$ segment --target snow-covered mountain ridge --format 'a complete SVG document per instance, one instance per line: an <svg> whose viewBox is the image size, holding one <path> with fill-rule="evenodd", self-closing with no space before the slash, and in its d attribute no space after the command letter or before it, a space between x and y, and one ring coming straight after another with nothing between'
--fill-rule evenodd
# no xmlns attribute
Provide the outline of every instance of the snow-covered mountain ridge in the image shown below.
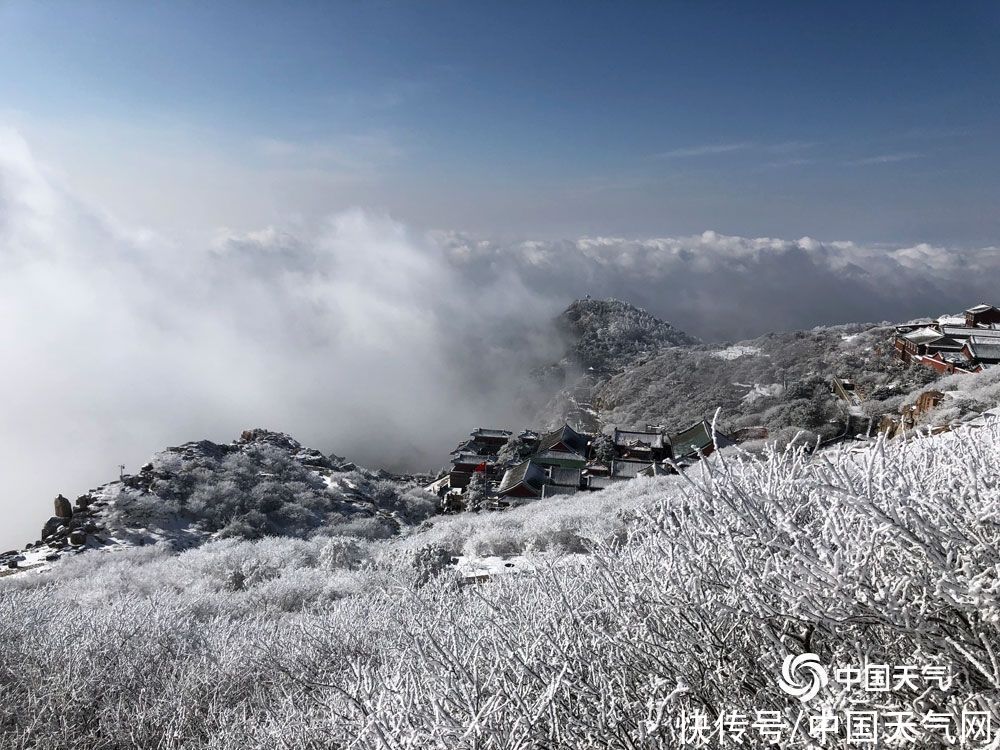
<svg viewBox="0 0 1000 750"><path fill-rule="evenodd" d="M256 538L266 535L304 536L319 531L348 534L362 529L367 536L390 536L434 513L435 501L417 488L427 477L401 476L359 468L345 459L304 446L287 434L252 428L227 445L204 440L190 442L158 452L134 474L125 474L70 501L60 495L54 502L55 513L42 527L39 538L23 549L0 554L0 573L45 569L62 558L90 550L113 551L162 543L177 551L200 545L211 539L231 537Z"/></svg>

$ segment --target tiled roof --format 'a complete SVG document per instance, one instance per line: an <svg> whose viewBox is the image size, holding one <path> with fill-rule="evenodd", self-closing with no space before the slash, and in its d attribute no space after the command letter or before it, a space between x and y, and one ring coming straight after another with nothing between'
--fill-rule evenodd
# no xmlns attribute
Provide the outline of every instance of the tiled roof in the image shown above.
<svg viewBox="0 0 1000 750"><path fill-rule="evenodd" d="M931 342L944 337L944 334L932 328L924 327L903 335L903 338L912 343L917 345Z"/></svg>
<svg viewBox="0 0 1000 750"><path fill-rule="evenodd" d="M461 453L452 457L452 464L468 464L493 463L497 460L495 456L470 453Z"/></svg>
<svg viewBox="0 0 1000 750"><path fill-rule="evenodd" d="M702 421L671 437L670 444L674 458L679 459L703 451L713 445L711 431L706 421Z"/></svg>
<svg viewBox="0 0 1000 750"><path fill-rule="evenodd" d="M562 443L574 452L578 453L582 456L586 456L589 440L586 436L574 430L568 425L564 425L563 427L547 434L542 438L539 444L538 451L543 452L547 451L557 444Z"/></svg>
<svg viewBox="0 0 1000 750"><path fill-rule="evenodd" d="M661 449L663 446L663 435L659 433L632 431L625 431L616 429L614 435L614 444L620 446L631 446L641 443L649 446L654 449Z"/></svg>
<svg viewBox="0 0 1000 750"><path fill-rule="evenodd" d="M539 494L547 478L545 471L540 467L528 460L509 469L505 474L497 493L502 494L523 483Z"/></svg>
<svg viewBox="0 0 1000 750"><path fill-rule="evenodd" d="M944 335L954 338L967 338L974 335L977 336L1000 338L1000 330L976 327L954 326L942 326L941 331Z"/></svg>
<svg viewBox="0 0 1000 750"><path fill-rule="evenodd" d="M509 438L513 432L507 430L483 428L478 428L469 435L474 438L480 437L491 438Z"/></svg>
<svg viewBox="0 0 1000 750"><path fill-rule="evenodd" d="M1000 361L1000 340L993 338L985 338L977 336L973 336L968 340L967 345L973 357L982 360Z"/></svg>

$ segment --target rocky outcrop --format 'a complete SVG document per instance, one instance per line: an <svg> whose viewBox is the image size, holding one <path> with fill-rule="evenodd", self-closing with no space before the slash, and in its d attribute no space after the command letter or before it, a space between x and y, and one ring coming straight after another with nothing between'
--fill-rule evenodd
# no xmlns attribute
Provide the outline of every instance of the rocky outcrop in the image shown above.
<svg viewBox="0 0 1000 750"><path fill-rule="evenodd" d="M359 509L374 513L374 501L351 484L339 485L328 493L325 482L312 480L311 475L329 479L337 471L355 470L355 466L347 460L304 446L288 435L261 428L246 430L232 443L220 444L206 440L189 442L164 449L135 473L123 473L115 480L78 496L73 503L61 493L54 501L54 514L43 524L38 538L16 553L0 554L0 566L35 568L85 550L111 546L132 546L154 541L165 541L180 549L201 544L215 530L201 525L203 521L177 504L185 486L177 477L217 473L221 475L232 468L225 459L241 455L260 466L260 481L268 481L269 474L263 468L275 451L285 454L307 472L309 489L328 514L354 513ZM302 532L289 521L289 527L296 533ZM402 479L387 474L382 476L398 481ZM139 509L130 508L130 504L139 504Z"/></svg>
<svg viewBox="0 0 1000 750"><path fill-rule="evenodd" d="M77 508L75 514L70 507L68 499L60 495L55 502L57 515L52 516L42 527L39 541L30 546L39 547L46 545L54 550L62 549L69 545L81 547L88 543L88 537L104 529L98 511L98 505L90 494L81 496L76 500ZM60 511L64 513L69 509L68 515L59 515Z"/></svg>
<svg viewBox="0 0 1000 750"><path fill-rule="evenodd" d="M265 429L266 428L254 428L252 429L244 430L241 434L238 444L242 445L253 444L268 444L290 453L298 453L302 448L301 444L293 438L286 434Z"/></svg>
<svg viewBox="0 0 1000 750"><path fill-rule="evenodd" d="M60 528L65 528L64 519L58 516L53 516L43 525L40 536L43 541L54 535Z"/></svg>
<svg viewBox="0 0 1000 750"><path fill-rule="evenodd" d="M69 500L60 494L54 499L55 516L62 519L67 519L73 516L72 506Z"/></svg>

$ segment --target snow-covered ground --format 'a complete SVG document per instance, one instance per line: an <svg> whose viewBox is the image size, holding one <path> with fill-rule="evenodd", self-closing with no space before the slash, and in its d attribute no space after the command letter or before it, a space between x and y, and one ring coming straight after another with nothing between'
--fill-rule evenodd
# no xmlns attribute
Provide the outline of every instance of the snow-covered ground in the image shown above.
<svg viewBox="0 0 1000 750"><path fill-rule="evenodd" d="M1000 682L993 645L1000 641L1000 481L1000 419L988 414L949 434L756 457L730 448L693 467L683 476L635 480L583 498L541 502L508 512L438 520L405 539L358 543L357 555L330 554L345 548L343 539L224 540L177 554L162 546L109 555L79 555L43 575L6 577L0 583L0 665L8 664L0 713L6 747L51 747L38 738L60 737L60 748L171 747L181 738L210 737L217 750L321 745L378 748L683 747L672 733L682 711L768 711L791 728L803 706L778 687L784 659L811 650L827 667L871 663L947 667L950 686L912 694L903 689L877 695L881 711L914 706L957 717L971 705L1000 722ZM830 681L822 687L814 708L871 702L863 689ZM489 580L482 586L457 586L454 566L419 568L427 548L452 551L462 572ZM918 725L919 747L939 747L932 732ZM575 564L556 564L560 551L576 545Z"/></svg>
<svg viewBox="0 0 1000 750"><path fill-rule="evenodd" d="M755 356L760 354L761 350L754 346L734 344L724 349L713 352L713 355L722 359L731 360L746 356Z"/></svg>
<svg viewBox="0 0 1000 750"><path fill-rule="evenodd" d="M538 553L530 555L522 554L501 556L497 555L488 556L460 555L452 558L455 571L463 582L482 582L504 576L534 574L538 572L539 567L555 566L560 567L585 566L590 562L590 555L578 553L551 553L545 554Z"/></svg>

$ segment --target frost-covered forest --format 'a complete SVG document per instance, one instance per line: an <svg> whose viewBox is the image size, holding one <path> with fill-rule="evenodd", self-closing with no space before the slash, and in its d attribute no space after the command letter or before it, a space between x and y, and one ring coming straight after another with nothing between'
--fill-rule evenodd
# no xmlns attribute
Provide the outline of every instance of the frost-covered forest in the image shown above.
<svg viewBox="0 0 1000 750"><path fill-rule="evenodd" d="M791 721L801 705L776 687L784 656L812 650L827 664L871 658L891 664L946 664L956 676L951 690L916 693L904 686L880 696L886 702L955 713L973 706L1000 722L1000 669L995 651L1000 638L1000 423L989 421L935 437L808 453L797 448L758 456L726 449L679 477L635 480L586 498L556 499L502 514L434 519L406 536L385 540L340 537L223 539L177 554L165 545L77 556L46 573L0 579L0 743L7 748L489 748L679 747L670 725L683 711L772 710ZM449 557L500 552L526 554L531 571L459 587ZM847 701L830 684L820 696L825 701Z"/></svg>
<svg viewBox="0 0 1000 750"><path fill-rule="evenodd" d="M653 423L670 431L681 430L722 408L721 430L731 432L746 428L765 428L770 439L782 446L797 436L802 440L828 439L865 426L862 420L851 420L848 406L830 395L830 382L834 376L854 381L864 402L854 417L875 417L896 412L941 377L927 367L908 366L892 356L893 326L886 324L850 324L770 334L734 343L704 344L644 311L623 301L585 299L574 302L556 321L565 338L565 355L558 364L538 370L538 379L554 392L545 405L534 404L544 426L552 428L567 420L585 429L609 431L614 427L630 429ZM972 401L966 400L947 413L954 419L979 410Z"/></svg>
<svg viewBox="0 0 1000 750"><path fill-rule="evenodd" d="M562 332L567 342L566 358L583 369L592 368L599 371L612 371L626 366L637 358L650 355L665 347L691 345L700 343L698 339L657 318L646 311L621 300L611 299L601 300L588 298L574 301L555 321L557 329Z"/></svg>
<svg viewBox="0 0 1000 750"><path fill-rule="evenodd" d="M784 442L803 430L814 436L831 437L843 429L847 416L845 405L830 396L830 379L835 376L852 379L864 395L868 414L894 412L906 397L937 379L939 375L926 367L907 366L892 357L892 327L854 324L767 335L726 347L671 347L614 376L595 389L592 399L606 424L629 425L649 423L665 425L669 430L679 430L722 407L722 430L766 426L771 436Z"/></svg>
<svg viewBox="0 0 1000 750"><path fill-rule="evenodd" d="M436 498L414 487L406 487L365 471L338 472L336 484L329 481L332 473L297 461L293 451L266 444L242 445L242 450L219 454L209 450L194 450L184 457L170 450L155 455L147 471L148 483L120 487L112 498L113 504L108 520L113 528L147 528L193 520L206 532L218 532L221 537L258 538L265 535L305 537L322 530L353 536L382 538L394 535L401 525L416 523L436 513Z"/></svg>

